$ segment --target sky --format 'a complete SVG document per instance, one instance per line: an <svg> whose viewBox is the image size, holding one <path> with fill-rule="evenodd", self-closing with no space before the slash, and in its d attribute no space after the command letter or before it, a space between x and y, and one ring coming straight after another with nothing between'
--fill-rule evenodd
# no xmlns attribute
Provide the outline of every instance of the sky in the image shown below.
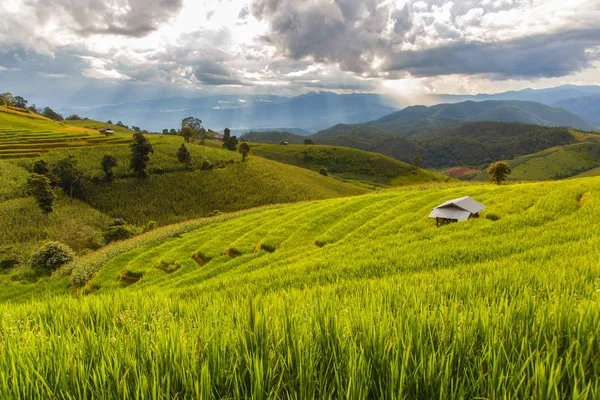
<svg viewBox="0 0 600 400"><path fill-rule="evenodd" d="M10 91L40 105L70 106L103 104L178 96L197 97L215 94L275 94L291 96L313 91L380 93L400 97L406 103L416 104L425 96L433 94L472 94L557 86L563 84L600 85L600 0L487 0L479 1L417 0L0 0L0 92Z"/></svg>

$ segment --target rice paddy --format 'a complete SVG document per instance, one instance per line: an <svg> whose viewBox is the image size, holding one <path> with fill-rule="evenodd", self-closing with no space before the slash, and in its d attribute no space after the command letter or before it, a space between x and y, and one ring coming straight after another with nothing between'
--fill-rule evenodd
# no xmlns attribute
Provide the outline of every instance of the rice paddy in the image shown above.
<svg viewBox="0 0 600 400"><path fill-rule="evenodd" d="M583 178L566 181L507 185L451 185L397 189L367 195L261 208L168 226L80 257L53 277L31 284L13 284L0 307L0 398L16 398L372 398L599 398L600 390L600 178ZM480 218L436 228L426 215L443 200L469 195L488 206Z"/></svg>

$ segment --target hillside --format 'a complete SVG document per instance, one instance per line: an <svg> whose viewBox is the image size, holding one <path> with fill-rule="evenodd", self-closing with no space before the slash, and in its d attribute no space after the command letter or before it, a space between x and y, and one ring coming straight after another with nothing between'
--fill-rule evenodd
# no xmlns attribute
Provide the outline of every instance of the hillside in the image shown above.
<svg viewBox="0 0 600 400"><path fill-rule="evenodd" d="M131 131L126 137L118 134L108 137L99 133L97 129L87 129L76 125L53 121L40 115L13 108L0 106L0 159L40 157L51 149L60 148L70 148L92 146L100 146L131 143ZM118 133L127 133L123 131Z"/></svg>
<svg viewBox="0 0 600 400"><path fill-rule="evenodd" d="M243 134L240 139L251 142L267 143L274 144L278 144L282 142L286 141L291 144L302 144L306 138L300 135L285 131L251 131Z"/></svg>
<svg viewBox="0 0 600 400"><path fill-rule="evenodd" d="M269 204L294 202L360 194L367 192L364 188L322 176L315 172L275 162L251 155L247 161L242 163L240 153L198 144L187 145L192 161L190 170L177 160L177 152L183 141L181 137L157 135L148 137L154 149L148 164L149 178L141 180L133 177L129 168L131 153L129 146L132 136L118 131L105 142L92 140L96 136L106 138L90 128L98 124L105 125L96 121L78 121L74 123L88 128L56 123L34 114L0 113L0 120L5 123L0 132L0 139L27 143L28 148L22 152L10 154L10 159L0 160L0 236L0 264L6 259L15 257L20 264L25 264L34 248L43 240L59 240L81 253L105 245L104 233L113 218L122 218L139 232L154 224L163 225L217 213L235 211ZM58 187L54 190L59 196L53 212L46 217L26 190L26 183L36 161L45 160L50 166L69 156L73 156L77 168L82 171L85 187L78 199L70 200ZM105 154L117 159L113 182L105 182L101 162ZM41 148L38 136L44 134L51 138L51 145ZM64 132L76 136L75 141L65 138Z"/></svg>
<svg viewBox="0 0 600 400"><path fill-rule="evenodd" d="M416 167L400 161L378 154L350 148L337 146L311 145L290 145L252 144L252 152L265 158L317 171L323 168L327 169L329 175L345 180L363 182L368 184L387 185L396 186L419 183L447 181L448 177Z"/></svg>
<svg viewBox="0 0 600 400"><path fill-rule="evenodd" d="M13 371L10 378L0 376L0 397L8 397L17 390L38 398L52 387L84 397L98 396L105 398L141 396L212 398L302 397L387 398L539 398L596 398L600 393L600 342L596 340L600 318L600 272L596 266L600 255L600 177L566 181L502 186L472 185L394 190L370 195L264 208L167 227L86 255L54 277L31 284L10 284L0 295L17 303L0 303L0 336L3 340L0 369ZM441 201L468 195L488 206L480 218L438 228L426 215ZM88 296L71 298L69 285L84 286ZM27 378L30 371L38 371L34 380ZM120 379L89 378L116 375ZM31 296L39 300L18 303ZM150 384L149 376L161 376Z"/></svg>
<svg viewBox="0 0 600 400"><path fill-rule="evenodd" d="M574 143L578 141L577 137L566 128L553 128L515 123L491 122L472 122L458 125L434 127L421 131L408 138L381 131L371 131L368 127L364 126L347 134L332 131L330 135L317 134L310 137L317 143L347 146L380 153L405 162L410 162L417 153L423 157L425 168L444 168L454 166L477 166L490 163L501 159L509 159L545 149L549 147Z"/></svg>
<svg viewBox="0 0 600 400"><path fill-rule="evenodd" d="M579 117L562 109L533 102L511 101L489 101L479 102L468 101L460 103L442 104L431 106L412 106L365 124L335 126L329 129L318 132L315 136L322 138L350 133L355 130L370 131L381 131L407 137L434 127L452 125L468 122L485 121L514 122L555 127L559 126L575 128L585 130L593 130L594 127Z"/></svg>
<svg viewBox="0 0 600 400"><path fill-rule="evenodd" d="M588 121L596 127L600 127L600 93L594 95L576 98L571 98L560 101L554 104L556 107L560 107L575 114L579 115L587 121Z"/></svg>

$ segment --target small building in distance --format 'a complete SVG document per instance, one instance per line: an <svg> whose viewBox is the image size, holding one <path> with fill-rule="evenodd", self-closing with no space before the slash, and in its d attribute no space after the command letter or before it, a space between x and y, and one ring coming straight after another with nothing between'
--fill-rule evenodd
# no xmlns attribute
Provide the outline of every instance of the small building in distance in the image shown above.
<svg viewBox="0 0 600 400"><path fill-rule="evenodd" d="M99 132L103 134L108 137L108 136L112 136L114 134L114 130L110 129L99 129Z"/></svg>
<svg viewBox="0 0 600 400"><path fill-rule="evenodd" d="M438 226L449 223L463 221L472 218L478 218L480 212L486 208L484 205L474 200L468 196L457 198L458 199L449 200L434 208L428 217L436 219L436 226Z"/></svg>
<svg viewBox="0 0 600 400"><path fill-rule="evenodd" d="M220 134L215 134L214 136L214 140L219 141L223 141L224 139L224 135Z"/></svg>

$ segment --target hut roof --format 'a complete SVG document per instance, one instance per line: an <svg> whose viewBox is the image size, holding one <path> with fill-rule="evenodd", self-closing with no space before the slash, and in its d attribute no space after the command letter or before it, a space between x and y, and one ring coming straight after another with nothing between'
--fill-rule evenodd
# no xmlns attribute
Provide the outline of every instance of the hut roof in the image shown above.
<svg viewBox="0 0 600 400"><path fill-rule="evenodd" d="M429 216L431 218L442 218L460 221L468 219L470 215L478 213L486 208L484 205L467 196L460 198L449 200L434 208Z"/></svg>

